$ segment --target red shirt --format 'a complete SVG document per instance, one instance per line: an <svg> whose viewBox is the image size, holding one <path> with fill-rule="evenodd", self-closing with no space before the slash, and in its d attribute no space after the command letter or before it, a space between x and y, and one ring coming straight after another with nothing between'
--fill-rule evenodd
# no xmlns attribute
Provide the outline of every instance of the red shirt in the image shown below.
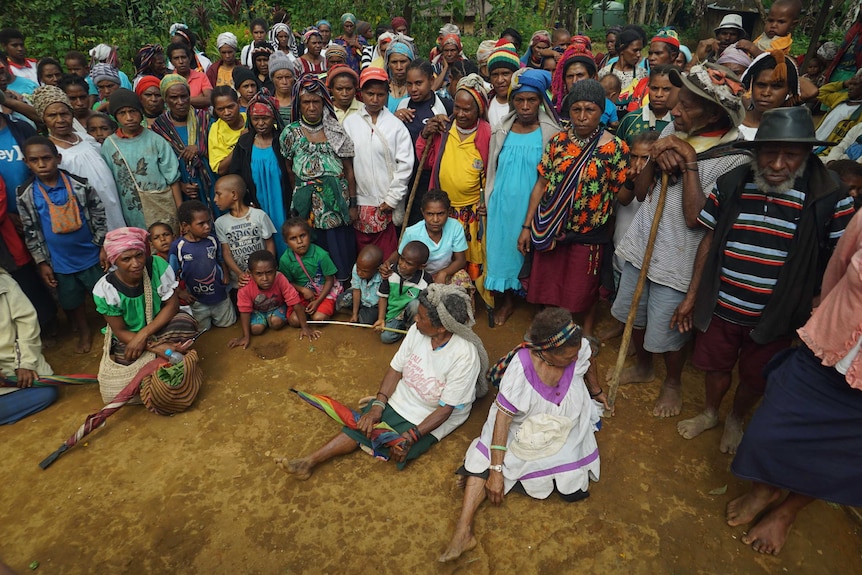
<svg viewBox="0 0 862 575"><path fill-rule="evenodd" d="M276 276L272 286L268 290L262 291L253 280L238 290L237 296L237 308L242 313L250 313L254 311L269 312L284 304L290 307L300 303L302 299L295 287L289 283L285 276L280 272L276 272Z"/></svg>
<svg viewBox="0 0 862 575"><path fill-rule="evenodd" d="M5 244L17 266L21 267L33 260L22 239L19 235L12 220L8 215L7 208L8 204L7 197L7 190L4 180L0 176L0 238Z"/></svg>

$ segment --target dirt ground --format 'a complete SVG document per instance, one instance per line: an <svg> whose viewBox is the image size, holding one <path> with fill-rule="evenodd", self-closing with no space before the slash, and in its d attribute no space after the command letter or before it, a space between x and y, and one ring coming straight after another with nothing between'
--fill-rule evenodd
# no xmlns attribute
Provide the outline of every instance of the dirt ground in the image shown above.
<svg viewBox="0 0 862 575"><path fill-rule="evenodd" d="M276 469L272 456L306 454L338 431L336 424L289 392L289 387L329 395L351 405L375 391L395 347L382 345L371 331L328 326L317 343L298 342L296 329L257 337L248 351L226 349L226 341L240 330L236 327L204 334L197 347L204 360L205 384L193 409L170 418L153 415L140 406L126 407L44 472L37 465L102 405L97 386L65 387L57 404L26 420L0 429L0 505L3 511L0 558L21 574L36 560L41 574L67 573L432 574L680 573L685 574L862 573L862 528L841 508L817 501L802 512L781 557L761 557L738 541L744 529L727 527L722 518L727 501L747 488L729 472L731 458L718 452L719 427L690 442L679 437L675 420L657 420L650 414L658 383L621 387L615 418L607 419L598 437L602 461L602 475L585 501L569 505L554 497L542 502L512 493L498 509L484 504L475 523L479 546L452 564L435 563L450 535L462 501L452 475L485 420L492 396L477 402L469 422L401 472L360 452L321 466L310 480L302 483ZM477 329L494 359L520 341L533 311L522 306L504 327L489 330L483 316ZM101 339L88 356L75 356L72 336L45 354L57 373L97 372ZM695 415L702 397L702 375L687 367L683 416ZM615 362L617 340L604 347L598 358L600 375Z"/></svg>

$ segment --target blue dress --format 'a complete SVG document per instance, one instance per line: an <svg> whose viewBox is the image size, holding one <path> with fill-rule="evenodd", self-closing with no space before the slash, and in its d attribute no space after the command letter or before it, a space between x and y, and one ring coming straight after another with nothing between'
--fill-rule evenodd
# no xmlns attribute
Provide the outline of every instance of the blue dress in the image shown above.
<svg viewBox="0 0 862 575"><path fill-rule="evenodd" d="M281 233L282 226L286 219L287 210L284 201L284 196L281 184L281 172L275 152L271 146L261 148L253 145L251 157L251 171L256 190L256 197L261 209L270 217L277 231L273 236L278 258L286 251L287 247Z"/></svg>
<svg viewBox="0 0 862 575"><path fill-rule="evenodd" d="M541 129L537 128L529 134L508 133L498 157L495 183L487 205L488 221L486 240L487 266L485 282L486 289L499 292L522 289L519 277L524 258L517 248L517 243L528 208L531 192L538 178L537 167L542 158L543 142Z"/></svg>

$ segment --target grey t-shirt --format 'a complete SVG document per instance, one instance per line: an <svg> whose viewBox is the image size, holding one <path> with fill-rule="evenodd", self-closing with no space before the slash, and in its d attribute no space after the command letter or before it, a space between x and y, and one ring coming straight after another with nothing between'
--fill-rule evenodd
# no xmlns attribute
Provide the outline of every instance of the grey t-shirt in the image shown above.
<svg viewBox="0 0 862 575"><path fill-rule="evenodd" d="M228 213L221 216L215 221L215 231L220 244L228 244L231 254L237 265L243 271L247 271L247 264L248 258L253 252L266 249L266 240L272 237L276 230L269 216L263 211L257 208L251 207L244 217L237 218ZM236 284L237 278L232 277L232 284Z"/></svg>

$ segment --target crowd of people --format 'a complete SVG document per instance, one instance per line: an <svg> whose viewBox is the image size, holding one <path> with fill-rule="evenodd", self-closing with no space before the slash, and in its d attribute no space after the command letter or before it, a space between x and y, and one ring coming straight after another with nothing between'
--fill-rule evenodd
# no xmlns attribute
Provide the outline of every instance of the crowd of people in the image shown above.
<svg viewBox="0 0 862 575"><path fill-rule="evenodd" d="M136 51L132 78L120 70L116 46L30 58L21 30L0 29L0 338L0 369L10 387L0 387L0 423L10 423L49 406L57 392L31 384L52 371L40 349L57 337L57 305L77 334L77 353L89 353L93 337L87 315L90 298L109 331L111 360L128 366L148 351L169 359L210 327L235 329L230 348L245 348L266 330L297 329L299 338L318 339L322 333L308 323L336 316L372 326L384 343L401 343L374 397L368 400L355 429L348 427L306 458L276 460L287 473L306 480L320 463L360 448L405 466L461 425L491 383L498 388L485 425L457 471L465 499L452 540L439 560L452 561L476 545L472 520L485 498L498 505L511 489L541 500L556 491L566 502L584 499L600 474L596 436L602 411L613 412L594 365L601 341L619 336L635 299L632 363L620 376L621 384L654 381L654 356L661 355L666 373L652 414L664 419L682 412L682 371L687 359L704 374L704 410L678 423L679 435L689 440L718 425L721 404L738 370L738 383L718 448L734 456L732 472L753 482L753 490L728 504L727 521L732 526L755 523L742 540L761 553L778 554L798 511L814 498L862 506L862 467L856 447L861 430L862 220L854 215L862 194L862 12L840 46L825 41L803 72L791 52L801 1L775 0L760 35L752 39L738 14L727 14L710 37L690 50L671 27L650 37L635 24L608 29L605 54L593 49L593 39L561 29L533 31L526 45L514 27L480 43L477 55L465 54L459 27L446 23L425 59L401 16L373 29L350 13L294 31L284 13L250 22L251 43L242 47L230 31L218 35L211 61L188 25L172 25L170 45L147 44ZM486 314L491 327L503 325L523 300L540 307L522 343L490 368L486 351L470 326ZM610 328L596 330L598 302L612 300ZM400 441L383 449L373 438L382 425L400 435Z"/></svg>

